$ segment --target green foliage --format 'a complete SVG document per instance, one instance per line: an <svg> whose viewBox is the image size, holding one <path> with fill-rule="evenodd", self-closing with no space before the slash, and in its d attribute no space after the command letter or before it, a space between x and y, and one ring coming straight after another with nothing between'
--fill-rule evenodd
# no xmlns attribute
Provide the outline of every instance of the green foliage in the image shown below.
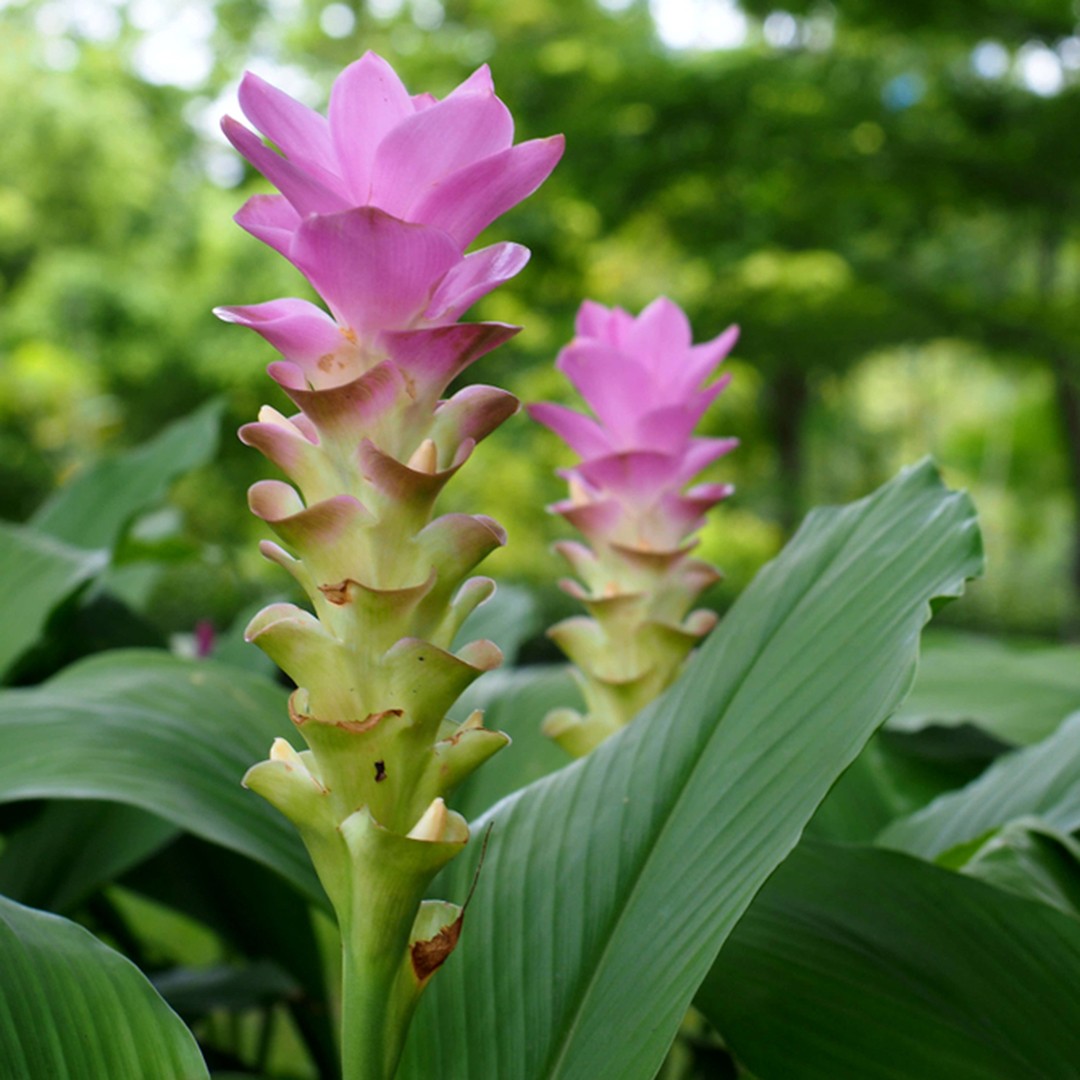
<svg viewBox="0 0 1080 1080"><path fill-rule="evenodd" d="M653 1077L711 960L763 882L795 844L803 827L835 779L911 684L918 636L934 597L955 596L980 566L979 538L967 499L944 491L931 466L924 463L859 504L813 514L784 554L758 576L676 686L629 726L586 758L498 804L477 826L492 825L491 835L458 955L433 984L421 1004L403 1068L405 1077ZM472 868L466 855L449 867L455 890L464 893Z"/></svg>
<svg viewBox="0 0 1080 1080"><path fill-rule="evenodd" d="M1080 827L1080 712L1067 719L1058 730L1044 740L1003 757L977 779L959 791L945 794L923 809L890 825L879 838L884 845L932 859L963 842L977 839L996 828L1018 818L1033 817L1066 834Z"/></svg>
<svg viewBox="0 0 1080 1080"><path fill-rule="evenodd" d="M1054 732L1066 714L1080 709L1080 651L1071 646L1019 646L983 638L948 635L930 635L922 657L919 676L909 698L888 726L895 731L915 731L930 725L953 725L971 722L1003 741L1020 744L1033 743Z"/></svg>
<svg viewBox="0 0 1080 1080"><path fill-rule="evenodd" d="M0 599L4 612L3 628L0 634L0 672L4 671L35 643L53 609L107 564L106 552L81 550L23 528L0 523Z"/></svg>
<svg viewBox="0 0 1080 1080"><path fill-rule="evenodd" d="M0 896L0 961L5 972L0 997L0 1059L10 1077L68 1077L74 1080L152 1076L165 1080L199 1080L210 1076L191 1034L131 962L98 941L88 931L60 917L33 911Z"/></svg>
<svg viewBox="0 0 1080 1080"><path fill-rule="evenodd" d="M1062 1080L1074 1074L1080 1043L1071 1019L1080 954L1080 924L1060 912L893 852L804 842L768 882L730 938L696 1000L744 1063L762 1080L835 1080L839 1077L898 1080L918 1076L981 1080L1011 1076L1037 1076Z"/></svg>
<svg viewBox="0 0 1080 1080"><path fill-rule="evenodd" d="M103 460L77 476L52 496L31 519L31 526L39 532L80 547L113 549L136 514L162 502L172 482L193 469L210 461L216 453L221 410L217 403L210 403L182 421L176 421L156 438L123 456Z"/></svg>
<svg viewBox="0 0 1080 1080"><path fill-rule="evenodd" d="M185 662L158 652L113 652L75 665L40 687L8 691L0 700L0 727L6 751L0 766L0 802L36 798L77 798L106 799L137 806L216 843L241 852L284 875L316 903L326 902L297 836L273 809L239 787L247 767L264 756L273 738L287 734L288 722L284 691L263 678L209 663Z"/></svg>

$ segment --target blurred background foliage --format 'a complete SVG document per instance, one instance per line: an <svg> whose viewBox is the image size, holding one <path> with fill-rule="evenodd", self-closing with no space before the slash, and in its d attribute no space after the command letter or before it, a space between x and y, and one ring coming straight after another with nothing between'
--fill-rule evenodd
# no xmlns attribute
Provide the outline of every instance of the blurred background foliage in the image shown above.
<svg viewBox="0 0 1080 1080"><path fill-rule="evenodd" d="M137 524L114 588L168 635L209 620L222 628L256 599L287 584L259 560L242 493L267 467L230 432L280 393L262 372L272 353L259 338L215 321L211 307L303 293L300 275L229 221L248 194L265 189L216 132L247 66L319 108L337 71L369 47L389 58L412 88L445 93L480 63L488 63L524 138L565 131L568 152L549 184L484 236L527 243L534 259L519 278L479 305L472 315L521 323L523 334L475 367L469 377L506 386L526 400L571 398L551 363L584 296L636 310L662 292L687 308L700 341L738 321L744 334L730 365L737 377L706 422L710 434L738 434L743 446L715 470L740 488L704 530L703 551L729 574L711 599L723 609L815 503L861 496L905 463L935 453L950 483L971 488L984 517L990 572L948 616L988 632L1076 637L1080 629L1080 46L1077 7L1068 0L975 0L895 4L688 0L69 0L0 0L0 517L25 520L65 481L121 448L142 442L213 396L225 401L225 436L216 459L178 482L169 509ZM553 437L520 415L493 436L449 491L451 505L492 514L508 526L511 544L491 559L488 573L535 587L552 619L565 603L551 584L563 569L547 548L567 528L541 510L562 493L552 470L569 459ZM139 577L139 555L151 549L166 568Z"/></svg>

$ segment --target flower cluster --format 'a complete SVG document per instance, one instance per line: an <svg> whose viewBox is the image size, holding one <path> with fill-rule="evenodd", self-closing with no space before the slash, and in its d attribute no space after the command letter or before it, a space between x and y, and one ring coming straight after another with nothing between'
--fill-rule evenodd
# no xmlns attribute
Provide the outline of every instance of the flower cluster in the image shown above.
<svg viewBox="0 0 1080 1080"><path fill-rule="evenodd" d="M588 713L562 708L548 716L544 728L572 754L582 755L625 724L673 681L690 650L715 623L714 613L690 610L702 591L720 576L712 566L690 556L695 542L690 539L708 510L731 493L729 484L690 482L707 466L738 445L735 439L694 437L695 426L730 381L728 376L706 382L734 345L738 331L734 326L710 342L694 346L686 314L671 301L660 297L637 317L587 300L578 313L575 339L560 352L557 364L592 410L592 417L557 404L530 405L530 415L560 436L581 460L561 474L569 481L570 498L551 507L584 535L590 545L565 541L556 546L581 580L561 583L591 614L570 618L552 628L550 634L577 667Z"/></svg>
<svg viewBox="0 0 1080 1080"><path fill-rule="evenodd" d="M284 739L244 779L298 826L346 934L346 1012L384 1015L381 1021L355 1020L347 1033L391 1070L404 1022L420 990L456 941L457 907L419 902L433 875L469 838L465 820L446 809L445 797L470 771L507 743L504 735L484 729L479 713L457 726L446 712L469 682L500 662L499 650L488 640L455 647L454 640L468 614L495 590L492 580L467 576L506 537L497 522L478 514L433 515L437 495L485 437L518 408L516 398L500 389L473 385L444 400L448 383L470 364L517 331L503 324L457 322L469 305L523 268L529 252L507 242L465 253L480 230L540 185L562 154L562 137L513 144L513 122L484 66L444 99L409 94L387 62L369 52L335 80L327 119L249 73L239 89L243 113L281 152L232 118L222 124L233 144L280 192L251 198L236 216L239 224L297 266L330 310L295 298L217 310L220 317L256 330L283 355L268 371L299 410L291 417L265 406L240 437L280 467L292 483L266 479L250 489L249 504L281 541L262 543L263 553L290 571L309 597L314 613L288 603L273 604L254 617L246 632L296 683L289 712L308 749L299 753ZM349 964L362 972L374 1009L349 1010Z"/></svg>

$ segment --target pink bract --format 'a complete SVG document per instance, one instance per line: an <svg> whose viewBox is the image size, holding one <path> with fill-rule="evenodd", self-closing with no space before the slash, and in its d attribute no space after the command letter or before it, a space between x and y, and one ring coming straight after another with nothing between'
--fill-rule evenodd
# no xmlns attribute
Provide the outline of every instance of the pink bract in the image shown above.
<svg viewBox="0 0 1080 1080"><path fill-rule="evenodd" d="M241 84L239 98L245 115L278 149L232 118L223 120L224 131L239 151L279 189L280 195L255 195L238 211L236 222L296 265L330 309L332 317L301 299L219 308L219 317L251 328L269 341L317 387L338 385L366 372L386 358L389 335L453 325L473 303L519 272L530 256L523 246L505 241L465 255L465 248L494 218L530 194L547 177L562 153L562 136L513 145L513 120L494 92L489 69L481 67L442 101L426 94L410 96L389 63L369 51L335 80L326 118L249 72Z"/></svg>
<svg viewBox="0 0 1080 1080"><path fill-rule="evenodd" d="M694 428L730 380L726 376L706 382L734 345L739 331L733 326L708 343L693 345L689 319L675 303L661 296L635 317L624 310L586 301L578 312L575 337L560 353L556 364L580 393L593 415L589 416L560 405L545 403L529 406L531 416L560 436L582 460L562 474L571 482L571 498L553 507L593 539L637 547L675 549L700 523L705 512L733 490L727 485L711 484L685 490L696 474L737 445L737 440L694 437Z"/></svg>
<svg viewBox="0 0 1080 1080"><path fill-rule="evenodd" d="M427 94L411 96L389 63L370 51L343 71L333 85L327 118L248 72L238 92L241 107L252 124L282 151L278 153L233 118L226 118L222 127L233 144L282 194L261 198L260 217L274 217L274 228L292 231L310 214L334 214L360 207L373 207L403 221L432 226L448 234L461 251L493 220L535 191L558 162L564 148L562 135L513 145L513 119L495 92L488 67L481 67L441 101Z"/></svg>

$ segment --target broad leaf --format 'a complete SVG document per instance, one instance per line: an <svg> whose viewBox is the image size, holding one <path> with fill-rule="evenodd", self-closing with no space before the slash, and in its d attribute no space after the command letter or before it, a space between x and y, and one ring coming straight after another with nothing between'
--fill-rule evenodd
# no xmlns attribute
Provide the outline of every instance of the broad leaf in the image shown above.
<svg viewBox="0 0 1080 1080"><path fill-rule="evenodd" d="M125 887L185 914L214 929L235 952L256 963L271 962L275 969L291 976L295 989L284 1000L323 1080L330 1080L339 1074L336 1042L326 998L328 985L310 908L302 896L270 870L225 848L186 835L166 851L137 867L121 881Z"/></svg>
<svg viewBox="0 0 1080 1080"><path fill-rule="evenodd" d="M0 893L30 906L65 915L103 886L168 844L178 834L175 826L137 808L116 803L81 800L48 803L34 820L6 837L0 857Z"/></svg>
<svg viewBox="0 0 1080 1080"><path fill-rule="evenodd" d="M495 594L471 615L457 636L455 648L471 640L486 639L494 641L502 651L504 664L507 668L514 664L521 647L527 640L537 634L541 628L539 611L530 591L521 586L499 585Z"/></svg>
<svg viewBox="0 0 1080 1080"><path fill-rule="evenodd" d="M454 808L470 819L484 812L502 798L564 766L570 760L564 751L542 733L541 724L547 713L556 707L581 706L580 694L566 666L531 666L518 669L499 669L484 676L467 691L454 710L456 717L462 721L472 709L483 709L485 727L506 732L513 740L491 763L472 774L452 799Z"/></svg>
<svg viewBox="0 0 1080 1080"><path fill-rule="evenodd" d="M871 843L890 822L916 811L944 792L959 788L981 774L989 764L1009 748L971 725L952 727L930 727L909 733L880 730L829 793L807 828L809 833L824 839L842 842Z"/></svg>
<svg viewBox="0 0 1080 1080"><path fill-rule="evenodd" d="M121 455L103 460L78 475L46 502L31 521L34 529L71 544L86 548L114 548L130 521L138 514L163 499L172 481L192 469L211 460L216 452L222 406L217 402L211 402L190 415L172 424L153 440Z"/></svg>
<svg viewBox="0 0 1080 1080"><path fill-rule="evenodd" d="M911 685L921 627L934 597L955 596L981 563L979 536L968 499L944 490L932 466L923 463L859 504L812 513L786 551L755 579L673 689L595 753L498 804L490 814L491 839L458 949L425 993L408 1045L403 1075L415 1078L644 1080L655 1076L688 1004L727 935L765 880L792 848L819 801ZM480 844L451 866L448 892L464 897Z"/></svg>
<svg viewBox="0 0 1080 1080"><path fill-rule="evenodd" d="M974 723L998 738L1011 743L1026 744L1036 742L1054 731L1064 716L1080 709L1080 647L1063 645L1019 647L988 639L962 635L938 635L928 641L911 695L889 725L894 730L914 731L929 724Z"/></svg>
<svg viewBox="0 0 1080 1080"><path fill-rule="evenodd" d="M9 670L12 664L38 640L52 611L77 588L103 569L107 561L106 552L81 550L23 527L0 523L0 611L4 612L0 626L0 676Z"/></svg>
<svg viewBox="0 0 1080 1080"><path fill-rule="evenodd" d="M1064 834L1080 827L1080 712L1067 720L1054 734L1037 744L1017 750L999 760L975 781L958 791L941 796L925 808L888 826L879 837L879 844L931 859L959 844L976 839L1011 820L1032 816Z"/></svg>
<svg viewBox="0 0 1080 1080"><path fill-rule="evenodd" d="M58 916L42 913L0 897L0 1063L5 1077L63 1077L67 1080L144 1080L200 1080L209 1076L193 1036L132 963L94 938L87 930Z"/></svg>
<svg viewBox="0 0 1080 1080"><path fill-rule="evenodd" d="M214 663L185 661L153 650L109 653L76 664L41 686L0 693L0 802L38 798L85 798L119 802L142 808L194 834L234 850L271 867L317 902L326 903L303 846L290 824L258 796L243 789L240 782L248 766L264 758L274 737L289 734L284 689L260 677Z"/></svg>
<svg viewBox="0 0 1080 1080"><path fill-rule="evenodd" d="M1077 974L1080 969L1080 924L1050 908L894 852L804 842L770 879L728 940L696 1000L736 1054L760 1080L839 1080L910 1080L914 1077L985 1080L1009 1077L1071 1078L1080 1059L1080 1026L1076 1024Z"/></svg>
<svg viewBox="0 0 1080 1080"><path fill-rule="evenodd" d="M979 843L958 868L962 872L1000 888L1054 907L1080 921L1080 845L1069 836L1054 832L1034 819L1023 819L1004 826Z"/></svg>
<svg viewBox="0 0 1080 1080"><path fill-rule="evenodd" d="M218 965L206 968L174 968L153 977L153 986L179 1014L190 1019L202 1017L217 1009L236 1012L269 1006L297 992L298 986L283 970L268 961L244 965Z"/></svg>

